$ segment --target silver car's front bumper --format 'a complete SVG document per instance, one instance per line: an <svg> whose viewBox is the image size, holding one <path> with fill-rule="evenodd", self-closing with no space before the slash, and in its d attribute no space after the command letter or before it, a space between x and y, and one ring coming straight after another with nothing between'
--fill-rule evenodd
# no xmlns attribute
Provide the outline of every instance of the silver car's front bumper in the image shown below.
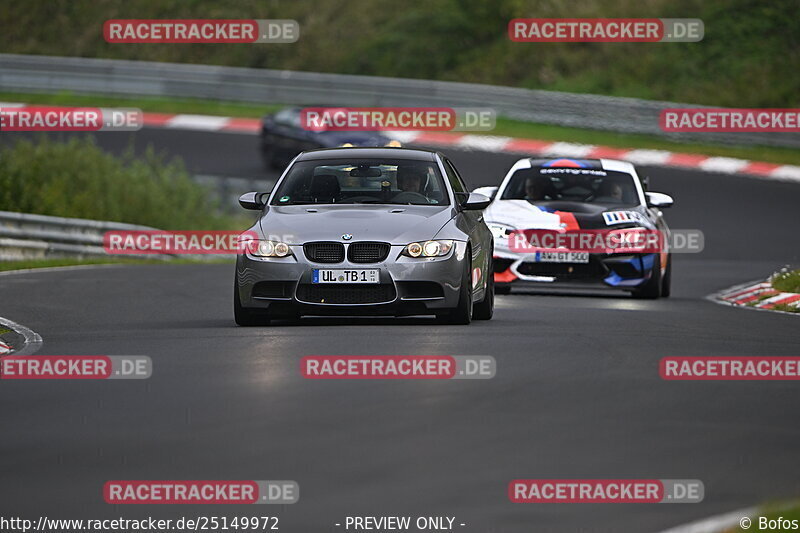
<svg viewBox="0 0 800 533"><path fill-rule="evenodd" d="M467 246L465 242L456 241L450 253L446 256L433 258L411 258L399 254L405 246L393 245L387 259L381 263L353 264L346 259L339 263L314 263L305 256L302 245L290 245L292 255L282 258L259 258L246 253L237 257L237 289L243 307L268 310L277 315L375 314L388 315L434 314L457 306L464 272L464 265ZM313 269L379 269L380 284L351 285L327 284L312 284Z"/></svg>

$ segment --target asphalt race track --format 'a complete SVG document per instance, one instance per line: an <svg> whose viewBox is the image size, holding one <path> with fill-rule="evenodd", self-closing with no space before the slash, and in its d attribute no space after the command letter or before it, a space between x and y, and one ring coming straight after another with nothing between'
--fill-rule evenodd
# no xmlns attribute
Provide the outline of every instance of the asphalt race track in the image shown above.
<svg viewBox="0 0 800 533"><path fill-rule="evenodd" d="M426 318L382 319L309 318L265 328L237 328L232 317L233 265L116 266L0 275L0 315L37 331L45 340L39 355L150 355L154 365L152 379L141 381L3 381L0 385L0 508L5 516L81 518L278 515L282 532L334 532L347 515L455 516L458 532L654 532L685 522L800 493L797 466L800 462L800 388L793 382L670 382L659 379L658 362L662 356L720 355L797 356L800 339L799 317L729 308L711 303L704 296L730 285L762 278L781 266L800 261L797 214L800 185L737 176L648 167L652 189L673 194L677 204L666 214L673 229L699 228L705 232L706 249L701 255L674 255L673 294L668 300L638 301L623 295L585 296L518 294L499 296L494 320L465 326L441 326ZM114 506L103 503L102 484L113 479L287 479L300 483L300 502L289 506ZM301 356L322 355L494 355L498 372L493 380L417 381L311 381L299 376ZM511 504L507 496L507 483L516 478L702 479L706 498L701 504ZM195 173L263 177L255 136L146 129L132 136L138 150L150 143L168 154L181 155ZM472 187L498 183L516 156L446 150ZM128 145L130 134L99 135L98 144L114 152Z"/></svg>

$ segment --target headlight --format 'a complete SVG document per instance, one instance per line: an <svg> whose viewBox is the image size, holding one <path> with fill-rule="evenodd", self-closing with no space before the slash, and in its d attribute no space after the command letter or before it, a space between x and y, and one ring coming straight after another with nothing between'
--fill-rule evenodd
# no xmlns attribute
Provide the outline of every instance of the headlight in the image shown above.
<svg viewBox="0 0 800 533"><path fill-rule="evenodd" d="M502 224L488 224L488 226L495 239L504 239L508 237L507 233L514 230L510 227Z"/></svg>
<svg viewBox="0 0 800 533"><path fill-rule="evenodd" d="M291 251L287 243L265 240L254 240L247 243L249 254L259 257L284 257L291 255Z"/></svg>
<svg viewBox="0 0 800 533"><path fill-rule="evenodd" d="M420 257L434 257L447 255L453 247L453 240L432 240L430 241L409 243L404 249L401 255L404 255L415 258Z"/></svg>

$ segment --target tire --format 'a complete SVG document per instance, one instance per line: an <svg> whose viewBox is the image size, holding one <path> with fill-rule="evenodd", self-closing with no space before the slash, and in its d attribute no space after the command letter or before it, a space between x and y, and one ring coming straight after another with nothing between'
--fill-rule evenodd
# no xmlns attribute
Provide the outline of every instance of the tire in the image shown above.
<svg viewBox="0 0 800 533"><path fill-rule="evenodd" d="M455 325L467 325L471 323L473 310L472 293L471 260L471 250L467 249L467 257L465 261L465 268L462 277L461 287L459 293L459 301L457 307L438 317L441 323Z"/></svg>
<svg viewBox="0 0 800 533"><path fill-rule="evenodd" d="M639 299L657 299L661 296L662 280L660 264L660 256L656 254L651 276L649 280L641 287L634 290L632 294L633 297Z"/></svg>
<svg viewBox="0 0 800 533"><path fill-rule="evenodd" d="M260 312L242 307L239 294L238 283L238 277L234 284L234 318L237 325L245 327L260 326L269 325L270 321L266 312Z"/></svg>
<svg viewBox="0 0 800 533"><path fill-rule="evenodd" d="M671 281L672 263L671 254L668 254L667 263L664 275L662 281L661 297L666 298L670 296L671 292Z"/></svg>
<svg viewBox="0 0 800 533"><path fill-rule="evenodd" d="M484 275L488 274L488 278L486 282L485 295L482 301L473 305L473 318L476 320L490 320L493 316L495 288L494 283L493 258L489 258L487 271Z"/></svg>

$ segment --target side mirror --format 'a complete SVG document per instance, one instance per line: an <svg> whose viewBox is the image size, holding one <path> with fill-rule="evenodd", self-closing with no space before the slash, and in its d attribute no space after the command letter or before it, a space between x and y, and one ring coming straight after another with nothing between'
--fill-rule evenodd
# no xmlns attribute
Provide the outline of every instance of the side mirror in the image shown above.
<svg viewBox="0 0 800 533"><path fill-rule="evenodd" d="M264 197L270 193L254 192L249 192L244 194L239 197L239 202L241 206L245 209L252 210L261 210L265 205L264 201Z"/></svg>
<svg viewBox="0 0 800 533"><path fill-rule="evenodd" d="M464 210L482 210L489 206L491 199L484 195L479 193L472 192L461 205Z"/></svg>
<svg viewBox="0 0 800 533"><path fill-rule="evenodd" d="M669 195L663 193L655 192L646 192L645 194L648 207L665 208L671 207L674 202L673 198Z"/></svg>
<svg viewBox="0 0 800 533"><path fill-rule="evenodd" d="M474 193L480 194L489 198L493 200L498 190L498 186L486 186L484 187L480 187L473 190Z"/></svg>

